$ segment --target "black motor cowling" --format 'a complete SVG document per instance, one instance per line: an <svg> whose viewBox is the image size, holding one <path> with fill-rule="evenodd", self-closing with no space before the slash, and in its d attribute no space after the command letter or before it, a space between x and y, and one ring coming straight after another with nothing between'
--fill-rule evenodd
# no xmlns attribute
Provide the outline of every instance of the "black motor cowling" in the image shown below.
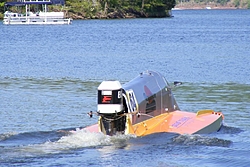
<svg viewBox="0 0 250 167"><path fill-rule="evenodd" d="M98 90L98 113L100 117L99 122L99 127L101 131L105 134L109 135L113 135L119 132L119 133L123 133L125 129L126 117L124 114L123 100L122 93L122 87L119 81L104 81L99 85Z"/></svg>

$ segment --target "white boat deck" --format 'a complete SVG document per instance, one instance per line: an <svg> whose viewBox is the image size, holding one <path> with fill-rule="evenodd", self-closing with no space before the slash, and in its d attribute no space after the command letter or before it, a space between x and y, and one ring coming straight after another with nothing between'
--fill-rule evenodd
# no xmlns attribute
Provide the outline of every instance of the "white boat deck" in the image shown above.
<svg viewBox="0 0 250 167"><path fill-rule="evenodd" d="M72 19L64 17L64 12L48 12L47 9L47 5L60 4L65 3L61 0L55 0L57 1L49 0L17 0L14 2L9 2L9 6L21 5L25 6L26 12L25 14L18 13L14 13L9 11L4 12L4 17L3 24L9 25L32 24L36 24L34 25L41 24L70 24L72 23ZM31 4L40 5L44 5L43 11L41 11L34 13L30 11L30 6Z"/></svg>

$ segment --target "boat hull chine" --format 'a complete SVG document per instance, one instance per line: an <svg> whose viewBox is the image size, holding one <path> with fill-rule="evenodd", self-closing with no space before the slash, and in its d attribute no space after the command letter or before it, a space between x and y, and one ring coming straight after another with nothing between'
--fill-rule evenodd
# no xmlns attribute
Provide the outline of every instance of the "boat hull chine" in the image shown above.
<svg viewBox="0 0 250 167"><path fill-rule="evenodd" d="M190 112L182 111L174 111L176 112L165 113L149 119L133 125L132 124L129 118L130 117L127 117L125 134L132 134L138 136L144 136L149 135L155 133L160 133L164 132L168 133L187 134L207 134L211 133L216 132L221 128L223 121L223 116L221 113L217 112L205 113L197 115L198 114ZM97 132L101 131L97 128L100 126L97 124L84 128L87 130L91 132Z"/></svg>
<svg viewBox="0 0 250 167"><path fill-rule="evenodd" d="M166 132L182 134L202 134L215 132L219 130L222 124L223 119L223 115L214 114L217 112L203 114L197 116L197 114L183 111L174 111L176 112L166 113L162 114L158 116L145 121L141 122L137 124L133 125L134 133L138 136L143 136L148 135L154 133Z"/></svg>

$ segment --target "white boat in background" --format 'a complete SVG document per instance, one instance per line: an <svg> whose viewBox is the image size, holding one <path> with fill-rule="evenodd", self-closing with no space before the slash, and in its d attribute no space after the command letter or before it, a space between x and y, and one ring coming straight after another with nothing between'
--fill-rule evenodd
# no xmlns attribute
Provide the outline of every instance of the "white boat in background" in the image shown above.
<svg viewBox="0 0 250 167"><path fill-rule="evenodd" d="M7 8L7 9L12 6L23 7L25 6L25 14L8 11L9 10L5 11L4 16L3 24L9 25L9 24L13 25L16 24L20 25L21 24L27 25L28 24L71 24L73 19L69 18L65 18L64 16L64 12L48 12L48 5L64 5L64 0L16 0L18 1L10 2L6 2L5 4L5 8ZM43 10L44 11L38 11L34 13L30 10L30 5L33 5L42 6Z"/></svg>
<svg viewBox="0 0 250 167"><path fill-rule="evenodd" d="M180 8L172 8L172 10L183 10Z"/></svg>

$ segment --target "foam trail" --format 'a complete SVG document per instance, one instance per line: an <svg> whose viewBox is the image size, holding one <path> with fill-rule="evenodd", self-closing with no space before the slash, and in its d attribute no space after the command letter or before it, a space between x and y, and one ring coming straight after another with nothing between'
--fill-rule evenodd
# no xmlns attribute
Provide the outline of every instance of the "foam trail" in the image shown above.
<svg viewBox="0 0 250 167"><path fill-rule="evenodd" d="M63 147L72 148L80 148L85 147L100 146L109 145L121 142L122 141L128 140L128 139L136 136L131 135L119 135L111 136L105 135L102 133L90 132L84 129L80 130L81 129L76 129L76 131L73 131L71 135L65 136L64 136L55 143L57 144L65 146Z"/></svg>
<svg viewBox="0 0 250 167"><path fill-rule="evenodd" d="M228 140L221 139L217 138L212 138L204 136L203 136L196 134L192 135L184 134L185 135L180 135L177 137L173 139L173 141L175 144L192 145L199 145L210 146L214 146L229 147L232 143L232 141Z"/></svg>
<svg viewBox="0 0 250 167"><path fill-rule="evenodd" d="M54 142L48 141L42 144L29 145L29 146L24 147L20 148L23 152L30 153L35 154L33 155L40 154L54 154L63 152L68 150L80 148L98 146L111 144L110 139L110 137L105 135L101 133L94 133L88 132L84 130L77 130L72 133L66 136L61 137L59 140Z"/></svg>
<svg viewBox="0 0 250 167"><path fill-rule="evenodd" d="M7 140L5 139L11 138L9 137L19 134L15 132L8 132L6 133L0 134L0 141Z"/></svg>
<svg viewBox="0 0 250 167"><path fill-rule="evenodd" d="M81 130L77 129L73 133L67 136L64 136L56 142L54 143L57 145L61 145L66 148L78 148L96 146L103 145L107 145L111 144L110 136L107 136L102 133L92 133L85 130Z"/></svg>
<svg viewBox="0 0 250 167"><path fill-rule="evenodd" d="M17 158L26 157L33 157L40 156L48 154L54 154L63 153L73 150L71 149L85 148L99 146L116 145L116 144L121 142L122 141L123 142L134 136L119 135L115 136L109 136L105 135L102 133L97 133L89 132L83 129L82 130L78 129L75 130L77 131L71 131L71 133L70 134L66 136L62 136L59 140L53 142L49 141L46 142L41 144L35 144L23 146L15 147L5 147L3 151L5 152L4 156L10 158L14 158L19 157ZM5 157L0 157L0 159Z"/></svg>

